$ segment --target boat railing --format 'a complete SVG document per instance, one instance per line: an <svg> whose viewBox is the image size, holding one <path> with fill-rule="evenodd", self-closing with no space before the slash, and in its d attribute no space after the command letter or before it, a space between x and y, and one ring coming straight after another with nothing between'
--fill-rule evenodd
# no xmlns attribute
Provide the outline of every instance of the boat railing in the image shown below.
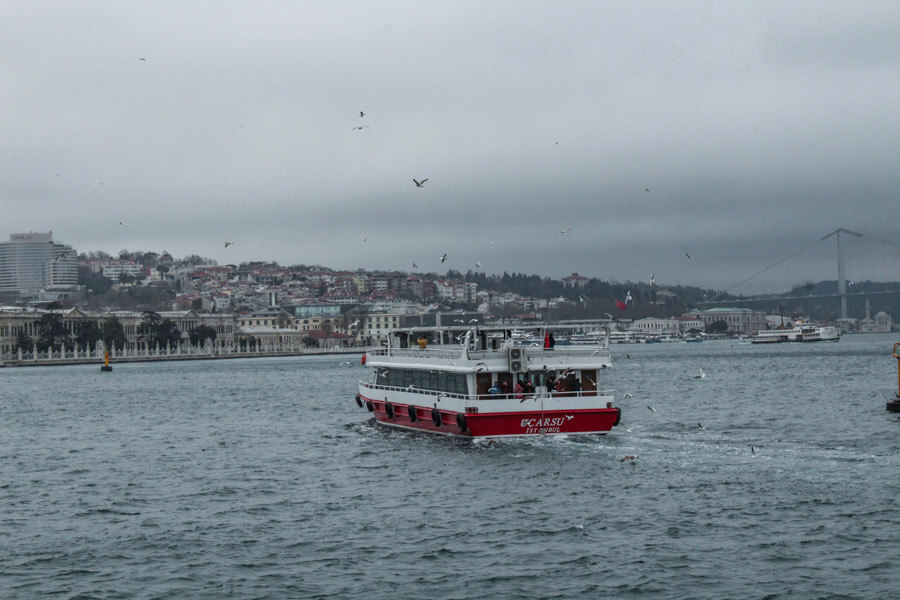
<svg viewBox="0 0 900 600"><path fill-rule="evenodd" d="M539 399L562 398L594 397L599 396L613 396L614 390L606 389L571 391L541 391L531 394L464 394L442 391L421 389L410 386L405 387L384 385L367 382L359 382L364 389L394 392L407 392L438 397L467 400L488 401L509 400L514 399L522 401Z"/></svg>
<svg viewBox="0 0 900 600"><path fill-rule="evenodd" d="M360 382L361 386L367 389L376 390L398 392L408 392L426 395L430 395L449 398L464 399L469 399L471 395L467 394L454 393L443 391L422 389L409 386L405 387L399 386L393 386L364 382Z"/></svg>
<svg viewBox="0 0 900 600"><path fill-rule="evenodd" d="M547 391L541 391L531 394L525 394L521 395L513 393L507 394L484 394L476 395L475 399L481 401L517 399L521 401L538 399L561 398L593 397L600 396L610 396L614 394L614 390L611 389L607 390L599 389L597 390L566 391L565 392L555 391L551 392Z"/></svg>
<svg viewBox="0 0 900 600"><path fill-rule="evenodd" d="M371 357L384 356L411 358L425 358L452 359L460 357L462 348L452 349L441 348L435 349L402 348L379 348L366 351Z"/></svg>
<svg viewBox="0 0 900 600"><path fill-rule="evenodd" d="M446 360L459 359L463 348L450 349L444 348L422 349L418 348L378 348L367 351L370 357L386 356L404 358L431 359L442 359ZM598 356L605 357L609 356L609 349L605 346L593 346L585 345L577 346L568 345L551 349L525 347L527 357L563 355L574 358ZM468 355L469 360L481 361L507 357L507 350L469 350Z"/></svg>

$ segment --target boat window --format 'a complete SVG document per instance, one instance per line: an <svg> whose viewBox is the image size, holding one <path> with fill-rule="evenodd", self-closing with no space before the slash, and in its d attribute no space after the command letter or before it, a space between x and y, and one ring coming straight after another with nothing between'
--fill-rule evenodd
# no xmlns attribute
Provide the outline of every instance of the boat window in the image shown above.
<svg viewBox="0 0 900 600"><path fill-rule="evenodd" d="M376 384L391 387L407 388L411 386L415 389L460 394L468 394L465 374L461 374L432 371L422 371L395 369L379 369L377 373Z"/></svg>

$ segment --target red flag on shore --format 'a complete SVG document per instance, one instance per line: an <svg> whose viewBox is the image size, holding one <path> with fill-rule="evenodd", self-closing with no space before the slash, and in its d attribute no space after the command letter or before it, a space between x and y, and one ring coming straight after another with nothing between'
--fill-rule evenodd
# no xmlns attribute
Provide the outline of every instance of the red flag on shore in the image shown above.
<svg viewBox="0 0 900 600"><path fill-rule="evenodd" d="M616 299L616 307L621 310L626 310L626 303L621 301L621 300Z"/></svg>

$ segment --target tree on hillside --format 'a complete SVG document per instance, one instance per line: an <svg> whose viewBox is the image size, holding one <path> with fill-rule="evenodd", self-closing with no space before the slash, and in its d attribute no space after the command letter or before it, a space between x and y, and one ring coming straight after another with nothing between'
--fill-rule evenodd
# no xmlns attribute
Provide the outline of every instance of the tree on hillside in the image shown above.
<svg viewBox="0 0 900 600"><path fill-rule="evenodd" d="M78 265L78 283L83 286L89 295L101 295L108 291L111 287L113 282L102 274L93 272L88 266Z"/></svg>

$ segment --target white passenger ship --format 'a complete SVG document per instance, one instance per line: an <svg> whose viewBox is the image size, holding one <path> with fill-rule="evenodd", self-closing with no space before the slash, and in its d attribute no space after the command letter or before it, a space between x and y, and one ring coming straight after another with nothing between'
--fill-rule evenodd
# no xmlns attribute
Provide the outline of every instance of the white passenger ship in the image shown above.
<svg viewBox="0 0 900 600"><path fill-rule="evenodd" d="M493 328L453 329L415 328L391 333L386 347L367 351L361 362L375 371L370 381L360 381L356 403L372 412L377 422L387 426L453 436L478 437L530 436L554 434L604 434L619 423L621 410L613 406L614 391L601 387L611 365L607 339L597 345L552 345L551 329L541 331L545 343L535 346L520 346L510 329Z"/></svg>
<svg viewBox="0 0 900 600"><path fill-rule="evenodd" d="M752 343L808 342L821 341L838 341L843 333L839 327L825 326L804 322L796 322L793 328L762 330L755 332L750 338Z"/></svg>

